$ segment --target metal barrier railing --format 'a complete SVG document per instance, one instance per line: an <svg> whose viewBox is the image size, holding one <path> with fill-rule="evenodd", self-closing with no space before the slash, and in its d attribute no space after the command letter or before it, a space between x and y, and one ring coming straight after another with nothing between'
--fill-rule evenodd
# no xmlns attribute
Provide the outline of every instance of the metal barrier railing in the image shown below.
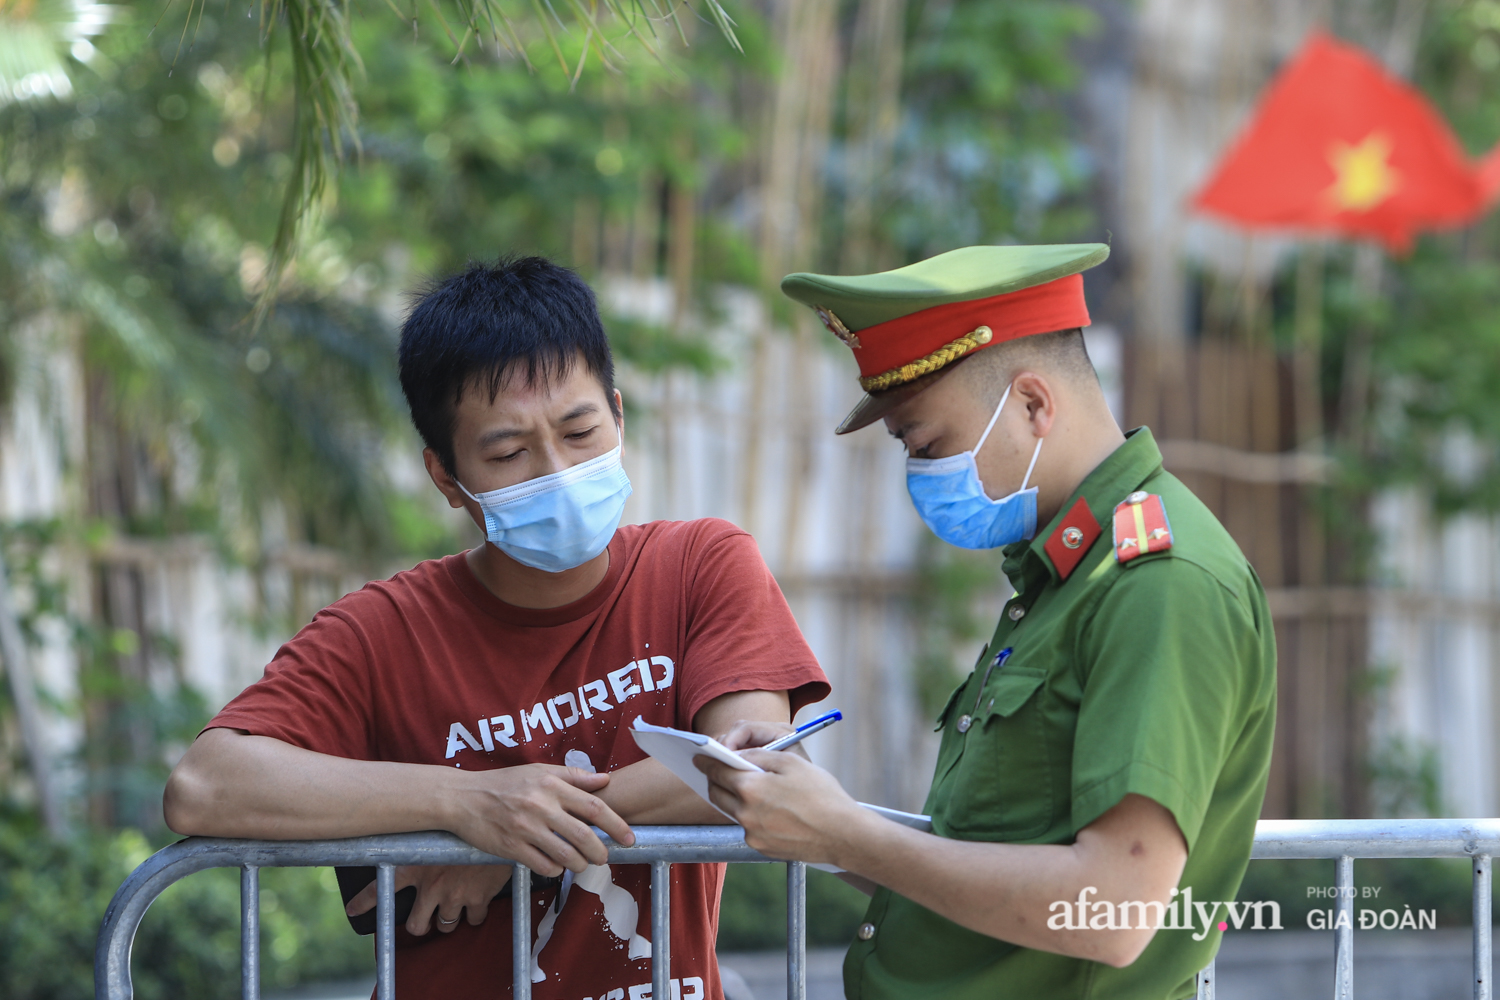
<svg viewBox="0 0 1500 1000"><path fill-rule="evenodd" d="M530 1000L532 983L530 870L477 850L450 834L429 832L322 841L265 841L190 838L163 849L141 864L120 887L106 911L95 955L96 1000L132 1000L130 957L135 934L146 910L165 888L182 877L208 868L241 868L242 994L245 1000L259 1000L259 870L264 867L377 866L376 993L378 1000L394 1000L395 867L401 865L512 864L513 999ZM1354 820L1260 821L1251 858L1336 860L1337 911L1335 938L1335 1000L1351 1000L1353 993L1353 861L1357 858L1471 858L1473 866L1473 1000L1491 1000L1491 858L1500 848L1500 820L1433 819L1429 820ZM673 827L636 827L636 842L628 848L603 837L611 864L651 864L652 998L672 998L670 971L670 867L672 863L774 862L746 846L739 826ZM806 866L787 862L788 1000L806 1000ZM1215 967L1213 962L1198 975L1199 1000L1214 1000Z"/></svg>

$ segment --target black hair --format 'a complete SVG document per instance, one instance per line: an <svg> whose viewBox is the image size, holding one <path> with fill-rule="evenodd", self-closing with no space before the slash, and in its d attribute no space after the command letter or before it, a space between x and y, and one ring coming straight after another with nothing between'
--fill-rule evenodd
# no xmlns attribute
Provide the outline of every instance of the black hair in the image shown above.
<svg viewBox="0 0 1500 1000"><path fill-rule="evenodd" d="M976 352L960 360L964 380L980 400L992 406L997 404L1015 372L1022 368L1033 367L1065 377L1076 384L1098 386L1098 375L1089 356L1081 327L1022 337Z"/></svg>
<svg viewBox="0 0 1500 1000"><path fill-rule="evenodd" d="M455 474L453 438L455 411L465 390L486 388L492 402L512 371L529 386L567 377L580 361L604 388L614 419L621 419L615 399L614 362L591 288L572 270L539 256L501 258L493 264L473 263L464 271L435 282L422 290L402 327L398 352L400 382L417 431L450 475Z"/></svg>

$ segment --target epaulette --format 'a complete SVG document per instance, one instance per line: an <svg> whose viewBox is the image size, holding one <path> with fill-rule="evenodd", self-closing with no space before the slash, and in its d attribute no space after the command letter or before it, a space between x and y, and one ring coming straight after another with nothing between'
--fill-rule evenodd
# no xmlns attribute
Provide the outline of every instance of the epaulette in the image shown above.
<svg viewBox="0 0 1500 1000"><path fill-rule="evenodd" d="M1115 508L1113 520L1113 543L1115 558L1122 564L1142 555L1168 550L1173 542L1170 526L1161 497L1144 491L1135 491Z"/></svg>

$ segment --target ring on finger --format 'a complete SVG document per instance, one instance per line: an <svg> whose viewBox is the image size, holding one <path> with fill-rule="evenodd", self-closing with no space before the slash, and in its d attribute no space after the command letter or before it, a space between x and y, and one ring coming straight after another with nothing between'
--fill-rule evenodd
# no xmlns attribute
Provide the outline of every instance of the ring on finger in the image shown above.
<svg viewBox="0 0 1500 1000"><path fill-rule="evenodd" d="M446 926L456 924L460 918L456 917L451 919L445 919L439 916L437 920L438 923Z"/></svg>

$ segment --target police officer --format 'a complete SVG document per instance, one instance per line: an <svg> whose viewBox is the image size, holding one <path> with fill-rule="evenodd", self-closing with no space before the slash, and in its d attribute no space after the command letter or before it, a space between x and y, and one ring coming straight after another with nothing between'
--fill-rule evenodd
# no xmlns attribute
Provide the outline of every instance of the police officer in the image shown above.
<svg viewBox="0 0 1500 1000"><path fill-rule="evenodd" d="M866 395L837 430L848 434L880 419L906 449L908 491L922 519L943 540L970 549L1003 548L1003 572L1017 589L968 679L954 691L939 719L941 746L928 802L932 833L901 826L858 806L830 775L793 753L745 752L765 774L709 766L713 800L743 823L750 844L769 855L838 865L874 894L843 967L847 997L863 1000L1096 997L1164 1000L1192 995L1195 972L1211 961L1230 911L1247 864L1267 779L1273 739L1276 675L1273 627L1261 583L1230 536L1209 511L1163 464L1149 428L1122 433L1108 409L1081 335L1089 321L1080 273L1107 258L1107 246L1087 245L966 247L890 272L857 276L792 274L781 283L786 295L813 308L856 358ZM759 747L783 730L764 723L742 725L727 737L735 747Z"/></svg>

